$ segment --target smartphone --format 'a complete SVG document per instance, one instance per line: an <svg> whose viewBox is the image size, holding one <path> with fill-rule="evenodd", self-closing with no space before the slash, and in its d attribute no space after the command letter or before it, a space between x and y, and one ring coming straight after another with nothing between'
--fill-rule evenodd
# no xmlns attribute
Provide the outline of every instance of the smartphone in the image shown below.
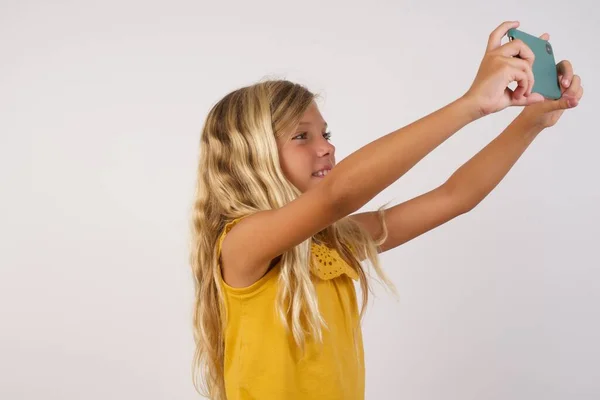
<svg viewBox="0 0 600 400"><path fill-rule="evenodd" d="M546 98L555 100L561 98L561 89L559 83L553 48L549 42L519 30L513 28L508 31L507 35L509 40L520 39L533 51L535 58L533 66L534 82L534 86L532 92L538 93L542 95Z"/></svg>

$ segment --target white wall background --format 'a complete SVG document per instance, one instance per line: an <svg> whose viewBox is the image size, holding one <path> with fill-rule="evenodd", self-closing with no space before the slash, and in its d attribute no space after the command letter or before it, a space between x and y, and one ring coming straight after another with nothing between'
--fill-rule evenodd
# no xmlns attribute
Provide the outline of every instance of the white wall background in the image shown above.
<svg viewBox="0 0 600 400"><path fill-rule="evenodd" d="M586 95L578 108L566 112L559 124L540 135L498 188L474 211L383 255L383 263L402 295L399 303L379 287L364 323L368 399L461 400L600 399L600 256L598 96L600 62L598 40L599 4L591 0L545 1L504 0L495 4L476 0L442 1L258 1L242 2L105 0L101 1L0 1L0 399L196 399L189 372L193 349L191 331L192 281L187 261L188 213L193 194L200 129L209 107L231 90L269 76L296 80L325 95L320 109L330 125L339 160L374 139L416 120L464 94L474 78L490 32L504 20L521 20L521 29L536 35L549 31L557 59L569 59L583 79ZM519 110L510 109L467 126L364 208L370 210L390 200L395 204L434 188L504 129Z"/></svg>

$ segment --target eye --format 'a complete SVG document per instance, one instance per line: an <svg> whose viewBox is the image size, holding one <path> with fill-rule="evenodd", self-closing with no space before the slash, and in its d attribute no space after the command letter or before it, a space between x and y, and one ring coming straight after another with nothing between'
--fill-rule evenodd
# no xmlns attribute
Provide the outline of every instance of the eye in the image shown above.
<svg viewBox="0 0 600 400"><path fill-rule="evenodd" d="M298 138L302 139L306 139L307 132L303 132L298 135L293 137L292 140L298 139ZM329 141L331 138L332 133L330 132L324 132L323 135L324 138Z"/></svg>
<svg viewBox="0 0 600 400"><path fill-rule="evenodd" d="M292 140L293 140L302 136L302 139L305 139L307 134L307 132L304 132L292 138Z"/></svg>

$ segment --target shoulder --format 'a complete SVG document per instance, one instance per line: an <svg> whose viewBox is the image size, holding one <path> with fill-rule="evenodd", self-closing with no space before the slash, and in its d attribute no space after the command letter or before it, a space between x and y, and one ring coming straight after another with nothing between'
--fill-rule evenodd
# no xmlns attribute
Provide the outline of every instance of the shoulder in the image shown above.
<svg viewBox="0 0 600 400"><path fill-rule="evenodd" d="M269 273L277 267L281 259L281 255L265 263L263 267L259 268L249 268L248 261L243 250L237 251L232 250L228 243L227 239L234 227L248 216L242 216L226 222L219 236L216 247L218 264L222 281L228 289L235 291L238 289L249 289L241 291L244 293L251 289L255 289L263 281L267 278L271 278L276 275Z"/></svg>

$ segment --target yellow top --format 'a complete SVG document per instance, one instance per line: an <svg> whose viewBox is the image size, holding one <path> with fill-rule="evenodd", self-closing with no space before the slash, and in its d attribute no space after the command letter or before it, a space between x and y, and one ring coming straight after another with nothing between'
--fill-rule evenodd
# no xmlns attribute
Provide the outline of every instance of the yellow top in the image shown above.
<svg viewBox="0 0 600 400"><path fill-rule="evenodd" d="M358 274L339 255L335 250L313 242L312 251L318 261L311 269L318 299L320 312L329 328L323 328L323 346L319 347L314 341L307 341L304 357L296 346L291 333L287 333L275 310L280 263L276 265L259 280L247 288L233 288L221 280L225 295L227 322L225 337L225 353L224 368L227 400L269 399L284 400L317 399L336 400L364 400L364 359L362 337L359 325L359 316L353 279L358 280ZM220 255L221 244L226 234L241 218L227 224L218 242L217 249Z"/></svg>

